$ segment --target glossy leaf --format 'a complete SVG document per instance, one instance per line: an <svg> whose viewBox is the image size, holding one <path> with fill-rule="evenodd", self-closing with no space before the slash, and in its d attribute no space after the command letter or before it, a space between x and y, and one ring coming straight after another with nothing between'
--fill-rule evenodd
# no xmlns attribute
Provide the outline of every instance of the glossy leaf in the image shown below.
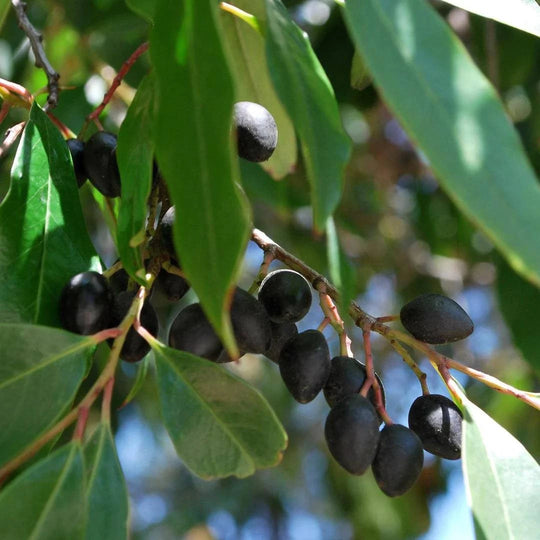
<svg viewBox="0 0 540 540"><path fill-rule="evenodd" d="M355 277L354 270L341 247L337 230L333 218L328 218L326 227L327 249L327 256L329 264L330 279L337 288L340 294L339 305L339 310L343 317L347 314L349 305L354 295Z"/></svg>
<svg viewBox="0 0 540 540"><path fill-rule="evenodd" d="M136 13L150 22L153 22L153 19L155 11L156 0L126 0L126 5Z"/></svg>
<svg viewBox="0 0 540 540"><path fill-rule="evenodd" d="M130 276L141 284L145 284L142 252L141 248L146 238L145 234L147 210L147 200L151 190L153 166L153 144L151 134L155 101L155 83L153 75L149 74L141 83L119 131L118 140L117 155L120 174L122 181L122 193L119 210L117 232L117 247L124 268Z"/></svg>
<svg viewBox="0 0 540 540"><path fill-rule="evenodd" d="M468 498L472 509L477 537L497 540L532 538L536 537L540 526L538 511L538 502L540 494L540 467L519 441L470 401L465 401L464 406L463 449L462 458Z"/></svg>
<svg viewBox="0 0 540 540"><path fill-rule="evenodd" d="M497 266L497 277L496 286L500 309L512 336L512 342L521 352L525 360L536 369L537 373L540 373L540 357L538 353L540 349L540 337L538 333L538 322L540 318L540 290L536 287L519 276L504 261L499 260Z"/></svg>
<svg viewBox="0 0 540 540"><path fill-rule="evenodd" d="M191 471L204 478L226 477L232 475L243 477L253 474L256 469L277 465L286 446L287 437L279 421L265 399L252 387L220 366L201 358L169 348L161 347L154 349L157 368L157 380L161 407L165 425L180 457Z"/></svg>
<svg viewBox="0 0 540 540"><path fill-rule="evenodd" d="M0 510L1 536L3 540L19 540L23 539L42 540L73 540L83 537L86 515L86 508L83 459L80 444L75 441L64 446L26 470L0 492Z"/></svg>
<svg viewBox="0 0 540 540"><path fill-rule="evenodd" d="M248 240L250 214L244 199L235 183L239 178L238 165L232 154L231 122L234 97L233 85L217 30L217 4L209 0L190 0L180 3L161 0L157 8L150 49L158 85L157 116L154 132L154 140L159 166L168 186L172 200L176 207L175 246L188 280L196 292L209 319L228 348L235 349L227 308L231 289L237 277L241 260Z"/></svg>
<svg viewBox="0 0 540 540"><path fill-rule="evenodd" d="M80 205L75 177L68 148L60 133L37 104L34 104L16 153L11 175L11 187L0 207L0 322L26 322L59 327L58 302L62 288L73 275L89 269L99 270L99 263L87 233Z"/></svg>
<svg viewBox="0 0 540 540"><path fill-rule="evenodd" d="M443 0L448 3L476 14L489 18L535 35L540 37L540 5L534 0Z"/></svg>
<svg viewBox="0 0 540 540"><path fill-rule="evenodd" d="M0 327L0 348L3 352L0 364L0 409L4 413L0 414L0 464L4 464L16 455L54 423L55 419L70 405L85 374L90 353L94 350L95 344L91 338L80 336L58 329L31 325L2 323Z"/></svg>
<svg viewBox="0 0 540 540"><path fill-rule="evenodd" d="M343 187L344 169L350 155L350 142L342 127L337 104L332 87L307 38L300 28L292 21L287 10L280 0L266 0L267 17L266 38L266 55L271 77L277 93L293 122L299 137L307 175L310 183L315 229L324 230L327 218L333 214L340 200Z"/></svg>
<svg viewBox="0 0 540 540"><path fill-rule="evenodd" d="M119 540L127 538L128 506L128 493L123 474L118 458L113 438L109 424L101 423L83 448L87 475L87 485L86 489L88 504L88 518L86 528L86 539L91 540Z"/></svg>
<svg viewBox="0 0 540 540"><path fill-rule="evenodd" d="M269 160L260 164L275 179L280 179L292 171L296 165L297 153L296 134L291 121L272 86L265 53L265 42L263 36L238 18L228 13L222 13L221 19L224 31L225 43L228 47L236 90L236 100L257 102L268 109L274 118L278 127L278 146ZM263 27L266 20L266 13L264 0L235 0L234 5L254 15Z"/></svg>
<svg viewBox="0 0 540 540"><path fill-rule="evenodd" d="M387 104L400 120L411 137L415 139L429 160L441 184L463 213L489 236L515 269L530 280L540 285L540 238L531 235L529 231L540 230L540 186L528 161L518 136L493 88L471 59L462 44L430 6L423 0L351 0L346 2L344 12L349 30ZM500 219L511 215L513 219Z"/></svg>

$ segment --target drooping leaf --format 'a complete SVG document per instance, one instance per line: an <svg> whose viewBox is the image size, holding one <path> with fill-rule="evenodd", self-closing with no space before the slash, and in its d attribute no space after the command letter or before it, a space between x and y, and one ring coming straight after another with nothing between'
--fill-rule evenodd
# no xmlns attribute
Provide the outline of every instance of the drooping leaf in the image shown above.
<svg viewBox="0 0 540 540"><path fill-rule="evenodd" d="M330 278L333 283L337 288L340 294L339 311L342 317L345 317L348 312L348 306L354 295L354 271L349 261L343 251L341 247L334 220L331 216L327 221L326 229L327 247L327 256L329 264Z"/></svg>
<svg viewBox="0 0 540 540"><path fill-rule="evenodd" d="M82 214L75 179L68 148L59 131L35 102L14 159L9 192L0 206L0 322L25 322L59 327L58 302L62 288L73 275L91 269L99 270L99 262L88 236Z"/></svg>
<svg viewBox="0 0 540 540"><path fill-rule="evenodd" d="M23 539L44 540L75 540L83 537L86 515L83 456L79 442L72 442L62 447L25 471L0 492L0 510L1 536L3 540L19 540Z"/></svg>
<svg viewBox="0 0 540 540"><path fill-rule="evenodd" d="M266 0L267 19L266 36L266 54L271 77L278 96L285 107L298 133L307 175L310 185L315 229L324 230L327 218L332 215L340 200L343 186L344 168L350 155L350 142L342 127L337 104L332 87L310 44L309 40L299 27L293 22L281 0Z"/></svg>
<svg viewBox="0 0 540 540"><path fill-rule="evenodd" d="M256 390L240 379L214 363L187 353L160 346L154 349L157 368L157 378L161 408L165 425L179 455L189 469L196 474L204 478L224 477L232 475L244 477L254 473L256 469L277 465L287 444L287 437L277 417L264 398Z"/></svg>
<svg viewBox="0 0 540 540"><path fill-rule="evenodd" d="M126 5L136 13L147 20L152 23L155 11L156 0L126 0Z"/></svg>
<svg viewBox="0 0 540 540"><path fill-rule="evenodd" d="M141 247L145 239L145 233L147 209L147 200L151 190L153 163L153 145L151 132L154 116L155 94L155 83L153 74L149 74L141 83L127 113L119 131L117 153L119 169L122 181L122 192L118 217L117 238L117 246L124 268L130 276L141 284L145 285Z"/></svg>
<svg viewBox="0 0 540 540"><path fill-rule="evenodd" d="M526 281L512 270L503 260L498 260L497 267L497 279L496 283L500 309L511 333L513 343L521 352L525 360L535 368L540 373L540 337L538 333L538 320L540 320L540 291L537 287Z"/></svg>
<svg viewBox="0 0 540 540"><path fill-rule="evenodd" d="M232 81L217 30L217 4L209 0L187 0L183 3L162 1L158 3L150 49L152 61L155 67L158 91L157 117L153 132L158 162L176 208L176 219L174 231L176 250L187 278L196 292L209 319L228 348L235 349L227 308L231 292L248 239L250 213L235 183L239 178L237 160L232 157L231 123L234 95Z"/></svg>
<svg viewBox="0 0 540 540"><path fill-rule="evenodd" d="M538 513L538 501L540 497L540 467L533 457L529 454L522 444L484 412L470 401L464 401L463 445L463 469L469 502L472 509L477 537L497 540L532 538L537 536L540 525L540 517Z"/></svg>
<svg viewBox="0 0 540 540"><path fill-rule="evenodd" d="M228 13L222 13L221 21L224 30L225 44L227 45L236 87L236 100L257 102L268 109L275 119L278 129L278 143L275 151L269 160L260 164L275 179L280 179L292 171L296 163L297 155L296 135L291 121L272 86L265 53L265 42L263 36L238 18ZM266 19L266 13L264 0L235 0L234 5L254 15L263 27Z"/></svg>
<svg viewBox="0 0 540 540"><path fill-rule="evenodd" d="M347 25L358 50L362 55L384 99L425 154L443 187L464 214L488 235L514 268L528 279L540 285L540 238L530 235L531 231L540 230L540 186L527 159L519 138L493 88L472 61L462 44L430 6L423 0L351 0L346 2L344 10Z"/></svg>
<svg viewBox="0 0 540 540"><path fill-rule="evenodd" d="M1 323L0 328L0 348L3 352L0 364L0 408L3 412L0 416L0 464L6 463L51 426L57 417L71 403L82 380L86 373L88 359L95 346L91 338L77 335L58 329L32 325Z"/></svg>
<svg viewBox="0 0 540 540"><path fill-rule="evenodd" d="M540 37L540 5L534 0L443 0L448 3L484 17L490 18L502 23L530 33Z"/></svg>
<svg viewBox="0 0 540 540"><path fill-rule="evenodd" d="M132 386L124 400L123 399L122 407L126 405L131 402L141 389L146 380L146 377L151 358L154 355L150 354L146 355L142 361L138 363L136 376Z"/></svg>
<svg viewBox="0 0 540 540"><path fill-rule="evenodd" d="M128 494L123 473L118 458L109 423L101 423L83 448L87 475L87 485L86 489L88 504L88 518L86 528L86 539L91 540L120 540L127 538L128 504Z"/></svg>

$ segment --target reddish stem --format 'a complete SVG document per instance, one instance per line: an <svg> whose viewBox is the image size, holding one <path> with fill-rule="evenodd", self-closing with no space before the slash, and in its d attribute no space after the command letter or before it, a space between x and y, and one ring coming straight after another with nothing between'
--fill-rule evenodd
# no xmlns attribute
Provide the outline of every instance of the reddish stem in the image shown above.
<svg viewBox="0 0 540 540"><path fill-rule="evenodd" d="M89 415L90 407L84 406L79 409L79 410L77 423L74 432L72 439L81 441L84 435L86 428L88 417Z"/></svg>
<svg viewBox="0 0 540 540"><path fill-rule="evenodd" d="M101 415L102 421L109 423L110 421L110 413L112 397L115 380L115 378L111 377L104 387L102 403L102 408Z"/></svg>

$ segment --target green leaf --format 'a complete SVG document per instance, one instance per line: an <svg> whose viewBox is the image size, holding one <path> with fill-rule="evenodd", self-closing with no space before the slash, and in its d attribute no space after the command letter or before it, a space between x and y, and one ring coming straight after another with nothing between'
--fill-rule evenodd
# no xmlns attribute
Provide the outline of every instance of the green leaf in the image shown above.
<svg viewBox="0 0 540 540"><path fill-rule="evenodd" d="M222 12L222 24L224 31L225 43L229 50L229 57L236 87L236 101L251 101L261 104L270 111L276 122L278 129L278 144L272 156L268 161L261 163L262 167L275 179L280 179L293 171L297 157L297 147L295 131L291 121L272 86L266 58L264 37L244 22L229 13ZM258 21L264 25L266 18L266 13L264 0L235 0L234 5L239 8L247 11L256 17Z"/></svg>
<svg viewBox="0 0 540 540"><path fill-rule="evenodd" d="M338 308L343 319L348 312L349 305L354 296L355 278L354 271L349 261L346 257L341 248L337 231L334 220L331 216L327 221L326 229L327 247L327 256L329 264L330 278L340 293L340 298Z"/></svg>
<svg viewBox="0 0 540 540"><path fill-rule="evenodd" d="M128 506L128 493L123 474L118 458L112 434L108 423L101 423L83 448L87 474L88 518L86 528L86 540L119 540L127 538Z"/></svg>
<svg viewBox="0 0 540 540"><path fill-rule="evenodd" d="M11 4L9 0L0 0L0 30L3 26L8 13L11 6Z"/></svg>
<svg viewBox="0 0 540 540"><path fill-rule="evenodd" d="M242 257L248 241L250 213L244 199L235 183L239 178L237 159L233 157L230 129L234 96L233 85L216 26L217 4L210 0L188 0L181 3L161 0L157 7L154 30L151 37L150 50L158 85L157 116L154 128L154 139L158 162L176 208L175 247L188 280L196 292L209 319L229 350L234 351L235 347L227 309L232 287L236 280Z"/></svg>
<svg viewBox="0 0 540 540"><path fill-rule="evenodd" d="M124 268L130 276L141 284L145 284L143 265L142 246L145 240L145 236L147 209L147 200L151 191L153 164L153 145L151 134L155 101L155 82L153 74L148 74L143 80L140 85L119 131L117 153L119 169L122 180L122 193L119 210L117 232L117 246Z"/></svg>
<svg viewBox="0 0 540 540"><path fill-rule="evenodd" d="M540 337L538 333L538 322L540 318L540 290L536 287L522 278L511 269L504 261L499 259L497 263L497 280L496 285L500 309L511 333L513 343L521 352L525 360L540 373L540 357L538 353L540 349Z"/></svg>
<svg viewBox="0 0 540 540"><path fill-rule="evenodd" d="M491 85L471 60L462 44L430 6L421 0L351 0L346 2L344 11L350 32L386 102L400 120L411 137L416 140L429 161L443 187L464 214L488 235L514 268L528 279L540 285L540 237L536 238L530 231L540 230L540 187L517 135Z"/></svg>
<svg viewBox="0 0 540 540"><path fill-rule="evenodd" d="M253 474L256 469L278 465L287 443L287 436L275 414L265 399L254 388L221 367L207 360L173 349L157 346L154 350L156 359L159 396L165 425L180 457L191 471L205 479L232 475L243 477Z"/></svg>
<svg viewBox="0 0 540 540"><path fill-rule="evenodd" d="M350 154L350 142L343 129L333 89L307 38L299 27L294 23L280 0L266 0L267 18L266 45L267 60L272 80L278 95L294 124L299 136L308 179L310 183L315 229L324 230L327 218L333 214L340 200L343 186L344 170Z"/></svg>
<svg viewBox="0 0 540 540"><path fill-rule="evenodd" d="M145 383L149 365L151 360L152 354L146 355L142 361L138 363L137 368L137 373L135 379L131 388L122 403L122 408L126 405L131 402L141 389Z"/></svg>
<svg viewBox="0 0 540 540"><path fill-rule="evenodd" d="M23 539L42 540L75 540L83 537L86 514L86 503L84 489L84 471L82 454L80 444L75 441L62 447L25 471L0 492L0 522L2 526L1 536L3 540L19 540Z"/></svg>
<svg viewBox="0 0 540 540"><path fill-rule="evenodd" d="M26 322L59 327L58 302L62 288L73 275L91 269L100 269L98 260L87 233L80 205L75 177L68 148L60 133L35 102L14 159L9 192L0 206L0 322Z"/></svg>
<svg viewBox="0 0 540 540"><path fill-rule="evenodd" d="M477 537L498 540L536 538L540 525L540 516L538 512L538 502L540 498L540 468L533 457L529 454L522 444L473 403L467 400L464 404L463 443L463 467L468 497L473 513Z"/></svg>
<svg viewBox="0 0 540 540"><path fill-rule="evenodd" d="M357 90L362 90L366 88L371 82L371 77L369 72L364 62L362 57L356 50L353 56L351 68L350 81L351 87Z"/></svg>
<svg viewBox="0 0 540 540"><path fill-rule="evenodd" d="M540 37L540 7L535 0L443 0L448 3L484 17L490 18L500 22L535 35Z"/></svg>
<svg viewBox="0 0 540 540"><path fill-rule="evenodd" d="M127 6L133 11L148 21L152 23L155 11L156 0L126 0Z"/></svg>
<svg viewBox="0 0 540 540"><path fill-rule="evenodd" d="M6 463L53 425L58 416L70 405L85 374L89 355L94 351L95 343L91 338L80 336L58 329L31 325L2 323L0 327L0 348L3 352L0 364L0 408L3 412L0 416L0 464Z"/></svg>

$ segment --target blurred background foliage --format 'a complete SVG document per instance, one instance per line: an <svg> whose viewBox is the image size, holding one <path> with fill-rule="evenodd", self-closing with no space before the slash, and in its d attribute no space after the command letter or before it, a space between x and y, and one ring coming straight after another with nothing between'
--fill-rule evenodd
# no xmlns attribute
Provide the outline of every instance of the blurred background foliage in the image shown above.
<svg viewBox="0 0 540 540"><path fill-rule="evenodd" d="M375 317L397 313L403 303L424 292L441 292L456 299L470 314L476 326L474 334L464 342L444 348L446 354L519 387L540 391L538 374L540 343L540 292L513 273L499 257L489 240L463 217L441 189L423 159L371 85L368 73L352 88L351 67L354 51L338 9L331 0L285 1L300 26L308 33L316 52L334 87L345 127L354 144L342 202L335 217L343 246L355 269L357 301ZM289 434L289 447L279 467L259 472L245 480L230 479L207 482L197 479L181 464L160 422L152 369L136 401L115 414L117 446L130 491L132 536L136 539L336 539L468 538L473 536L459 462L444 462L426 454L426 465L416 486L405 496L390 500L379 491L370 473L360 478L348 475L331 460L324 444L323 427L328 408L322 395L308 405L298 405L286 391L275 365L260 357L246 356L232 369L260 389L273 406ZM36 0L28 4L28 17L43 31L47 54L60 75L63 90L55 115L77 134L87 114L99 103L118 69L140 43L148 39L149 25L120 0ZM540 171L540 41L534 37L439 2L433 4L465 44L474 59L496 87L539 175ZM254 208L255 225L310 265L327 274L325 240L312 234L308 187L300 159L295 172L276 183L257 165L241 162L242 182ZM471 398L521 441L534 456L540 456L540 415L513 398L495 393L478 383L460 377ZM406 423L408 408L420 391L417 380L384 340L374 338L375 365L385 384L388 410L396 422ZM44 74L33 66L29 45L9 10L0 35L0 76L21 84L35 94L47 86ZM146 54L135 64L102 118L105 128L116 133L137 85L150 66ZM81 199L93 240L107 267L116 259L113 243L87 185L81 191ZM250 285L261 261L261 252L251 244L246 253L241 285ZM118 405L134 381L134 366L123 366L118 385ZM164 328L182 306L171 306L155 294L152 302L159 307ZM14 148L0 164L0 197L7 191ZM444 387L425 359L420 359L432 391L445 393ZM28 111L12 109L3 124L3 130L25 119ZM322 318L314 297L314 307L299 329L317 326ZM362 360L361 334L351 328L354 352ZM326 330L332 352L338 353L337 338Z"/></svg>

